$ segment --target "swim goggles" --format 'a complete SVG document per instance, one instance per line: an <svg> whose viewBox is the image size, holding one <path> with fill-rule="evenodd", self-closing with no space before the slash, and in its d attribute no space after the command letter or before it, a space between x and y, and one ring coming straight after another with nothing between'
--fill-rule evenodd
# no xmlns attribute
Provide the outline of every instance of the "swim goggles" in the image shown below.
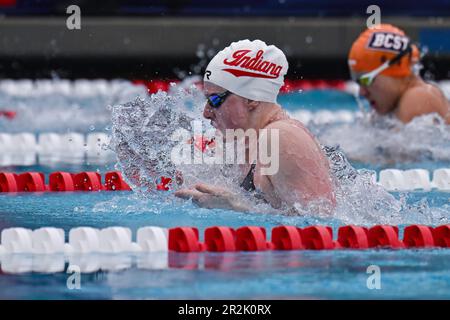
<svg viewBox="0 0 450 320"><path fill-rule="evenodd" d="M401 51L393 58L383 63L381 66L370 72L357 76L357 74L352 72L352 79L356 82L361 86L366 87L370 86L373 82L376 76L377 76L382 72L391 66L396 63L407 54L409 54L412 52L412 48L411 44L408 44L408 47L402 51Z"/></svg>
<svg viewBox="0 0 450 320"><path fill-rule="evenodd" d="M219 108L225 101L227 97L231 94L232 94L229 90L226 91L222 93L214 93L208 96L207 99L207 103L213 108Z"/></svg>

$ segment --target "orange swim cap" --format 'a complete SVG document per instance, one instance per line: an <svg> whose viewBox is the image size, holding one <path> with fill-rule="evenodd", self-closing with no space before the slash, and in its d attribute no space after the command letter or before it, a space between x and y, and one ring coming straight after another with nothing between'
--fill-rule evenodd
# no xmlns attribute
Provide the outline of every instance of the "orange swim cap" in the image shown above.
<svg viewBox="0 0 450 320"><path fill-rule="evenodd" d="M398 53L406 49L410 41L403 31L389 24L381 24L376 28L364 30L352 46L349 54L348 61L350 70L354 72L361 73L369 72L382 65L385 61L393 59ZM394 64L382 72L383 75L395 77L404 77L409 76L412 72L412 66L419 61L419 49L414 45L412 45L412 53L404 56L399 62Z"/></svg>

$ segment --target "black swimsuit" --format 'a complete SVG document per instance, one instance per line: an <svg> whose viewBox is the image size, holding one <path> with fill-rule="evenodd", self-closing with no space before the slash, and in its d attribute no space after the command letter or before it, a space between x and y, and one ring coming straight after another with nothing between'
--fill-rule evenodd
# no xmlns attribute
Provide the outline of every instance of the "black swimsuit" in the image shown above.
<svg viewBox="0 0 450 320"><path fill-rule="evenodd" d="M256 167L256 163L253 163L247 175L240 185L244 190L249 191L255 191L256 188L254 184L254 172Z"/></svg>

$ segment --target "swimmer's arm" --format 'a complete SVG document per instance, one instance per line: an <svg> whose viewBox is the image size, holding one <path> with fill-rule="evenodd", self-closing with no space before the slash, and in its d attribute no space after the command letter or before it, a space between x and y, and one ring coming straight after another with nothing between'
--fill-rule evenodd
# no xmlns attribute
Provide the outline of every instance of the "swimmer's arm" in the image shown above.
<svg viewBox="0 0 450 320"><path fill-rule="evenodd" d="M271 140L272 135L268 133L268 145L272 145L278 143L278 165L271 164L272 170L277 169L274 174L268 174L264 176L260 170L258 180L262 182L257 184L265 198L274 208L280 208L283 202L290 206L297 202L302 195L300 190L297 190L299 185L304 182L304 170L311 165L306 163L305 159L310 151L310 146L308 142L311 138L304 132L300 131L296 128L291 126L279 123L275 123L267 127L267 129L279 129L278 142ZM272 160L277 160L277 157Z"/></svg>
<svg viewBox="0 0 450 320"><path fill-rule="evenodd" d="M194 188L186 189L182 189L175 192L175 196L185 199L192 199L192 201L201 207L212 209L214 208L229 209L241 212L249 212L255 210L251 210L251 203L247 200L239 195L235 194L224 188L206 184L204 183L198 183L192 187Z"/></svg>
<svg viewBox="0 0 450 320"><path fill-rule="evenodd" d="M396 112L397 118L404 123L408 123L414 118L423 115L435 112L441 115L445 119L447 123L450 123L450 114L448 114L448 105L443 104L443 99L439 96L438 92L432 91L426 88L412 88L406 92L399 102L399 106Z"/></svg>

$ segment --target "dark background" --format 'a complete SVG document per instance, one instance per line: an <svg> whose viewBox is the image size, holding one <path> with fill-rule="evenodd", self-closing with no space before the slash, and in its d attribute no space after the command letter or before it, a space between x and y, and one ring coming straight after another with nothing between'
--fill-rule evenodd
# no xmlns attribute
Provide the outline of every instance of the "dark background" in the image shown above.
<svg viewBox="0 0 450 320"><path fill-rule="evenodd" d="M258 38L275 44L285 51L290 64L289 78L297 79L308 78L348 79L347 54L352 42L365 27L365 22L369 15L365 9L373 3L380 7L382 22L393 23L404 29L413 40L428 48L428 53L423 60L424 68L421 73L427 78L437 80L450 78L450 0L407 1L305 0L155 0L151 1L135 0L78 1L34 0L0 0L0 77L5 78L126 78L130 79L179 78L186 74L197 74L201 72L212 54L226 46L232 41L244 38ZM81 30L68 30L65 25L67 17L66 8L74 3L81 8ZM206 53L211 48L209 55L200 56L196 51L200 45Z"/></svg>

